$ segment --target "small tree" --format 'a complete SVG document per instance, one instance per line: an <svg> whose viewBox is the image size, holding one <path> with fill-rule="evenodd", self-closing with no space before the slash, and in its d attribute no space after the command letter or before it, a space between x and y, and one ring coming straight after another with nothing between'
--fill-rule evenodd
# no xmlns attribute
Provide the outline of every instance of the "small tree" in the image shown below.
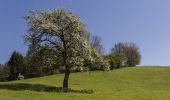
<svg viewBox="0 0 170 100"><path fill-rule="evenodd" d="M88 38L89 38L89 34L86 29L85 25L83 23L80 19L80 18L70 11L63 9L52 9L54 10L38 11L31 11L26 18L28 22L29 26L28 34L25 35L25 39L28 44L29 42L29 46L33 48L32 50L36 50L43 47L47 46L50 47L54 52L55 50L57 55L60 54L63 60L63 63L65 67L65 76L63 82L63 88L69 89L68 88L68 83L70 72L71 67L78 66L83 66L85 59L90 59L91 57L90 51L91 51Z"/></svg>
<svg viewBox="0 0 170 100"><path fill-rule="evenodd" d="M110 66L111 69L115 69L120 68L125 66L126 58L124 54L118 53L112 53L108 55L107 54L106 59L108 59Z"/></svg>
<svg viewBox="0 0 170 100"><path fill-rule="evenodd" d="M8 65L10 68L9 80L16 80L19 74L20 72L21 74L24 70L23 66L24 68L23 63L23 56L18 52L14 51L11 56L9 62L8 60Z"/></svg>
<svg viewBox="0 0 170 100"><path fill-rule="evenodd" d="M114 54L118 53L125 54L123 55L127 58L126 59L125 65L128 66L135 66L139 64L140 64L141 59L141 55L139 51L139 49L137 45L133 43L118 43L116 44L115 45L113 49L112 48L112 53L116 53Z"/></svg>

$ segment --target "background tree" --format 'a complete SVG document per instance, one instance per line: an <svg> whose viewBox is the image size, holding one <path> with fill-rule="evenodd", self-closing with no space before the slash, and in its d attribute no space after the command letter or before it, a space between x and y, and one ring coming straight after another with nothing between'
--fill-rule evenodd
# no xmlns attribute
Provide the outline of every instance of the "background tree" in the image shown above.
<svg viewBox="0 0 170 100"><path fill-rule="evenodd" d="M59 71L59 69L62 65L63 67L63 61L61 56L51 49L47 47L43 47L45 48L42 48L38 51L30 51L30 48L28 48L28 53L26 57L25 56L25 61L27 68L27 72L25 73L27 73L26 77L28 78L42 76L51 74L56 73L60 72Z"/></svg>
<svg viewBox="0 0 170 100"><path fill-rule="evenodd" d="M91 54L92 60L91 62L87 61L85 62L86 66L87 66L91 69L89 70L98 70L109 71L110 70L110 66L107 59L105 59L103 55L102 57L96 50L97 49L92 48Z"/></svg>
<svg viewBox="0 0 170 100"><path fill-rule="evenodd" d="M91 53L92 61L91 62L87 61L85 61L85 66L89 66L87 67L91 70L108 70L106 71L110 70L110 67L108 62L104 57L104 48L101 42L102 42L102 39L100 37L96 36L91 36L90 39L90 44L92 51L91 49Z"/></svg>
<svg viewBox="0 0 170 100"><path fill-rule="evenodd" d="M19 74L19 73L24 74L24 67L23 62L23 58L22 54L18 53L20 52L14 51L11 56L9 62L8 60L8 65L10 68L9 80L16 80Z"/></svg>
<svg viewBox="0 0 170 100"><path fill-rule="evenodd" d="M37 11L31 11L26 18L28 22L29 26L28 34L25 35L25 39L28 44L32 47L37 50L38 49L47 46L52 49L57 53L55 54L60 54L63 60L63 63L65 67L65 75L63 83L63 88L68 88L68 81L70 73L70 68L76 66L82 66L85 59L89 59L91 58L89 42L88 40L89 34L86 29L85 25L83 23L80 19L80 18L70 11L62 9L53 9L55 10Z"/></svg>
<svg viewBox="0 0 170 100"><path fill-rule="evenodd" d="M108 55L107 54L106 59L108 59L110 66L111 69L117 69L123 67L125 67L126 58L124 54L120 53L112 53Z"/></svg>
<svg viewBox="0 0 170 100"><path fill-rule="evenodd" d="M112 48L112 53L116 53L114 54L119 53L120 55L120 53L125 55L126 59L125 64L127 66L135 66L139 64L140 64L141 59L141 55L139 51L139 49L137 45L133 43L118 43L116 44L115 45L113 49Z"/></svg>
<svg viewBox="0 0 170 100"><path fill-rule="evenodd" d="M102 42L102 39L100 37L96 36L92 36L91 39L91 47L96 50L98 54L103 55L104 55L104 48L101 42Z"/></svg>
<svg viewBox="0 0 170 100"><path fill-rule="evenodd" d="M6 64L1 64L0 67L0 81L8 81L9 71L9 66Z"/></svg>

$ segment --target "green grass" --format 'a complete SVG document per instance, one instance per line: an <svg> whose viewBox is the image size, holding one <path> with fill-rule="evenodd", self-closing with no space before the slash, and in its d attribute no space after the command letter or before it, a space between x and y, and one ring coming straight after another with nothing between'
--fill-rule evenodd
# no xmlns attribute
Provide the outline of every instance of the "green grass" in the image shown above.
<svg viewBox="0 0 170 100"><path fill-rule="evenodd" d="M126 68L122 69L114 70L110 72L91 72L77 73L73 73L71 74L69 84L70 82L70 89L74 89L68 93L66 93L60 92L62 84L63 78L63 74L61 74L32 79L20 81L8 82L4 83L0 83L0 100L170 100L170 68L166 67L134 67L129 68ZM87 91L92 91L91 90L95 92L91 94Z"/></svg>

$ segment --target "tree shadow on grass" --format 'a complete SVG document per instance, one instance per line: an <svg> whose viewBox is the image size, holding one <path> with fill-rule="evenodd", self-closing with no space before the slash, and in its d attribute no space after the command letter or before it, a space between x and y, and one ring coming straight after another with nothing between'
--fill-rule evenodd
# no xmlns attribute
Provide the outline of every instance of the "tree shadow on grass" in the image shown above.
<svg viewBox="0 0 170 100"><path fill-rule="evenodd" d="M78 90L68 89L64 89L61 87L50 86L46 85L38 84L34 84L20 83L12 83L10 84L0 84L0 89L13 90L18 91L22 91L26 90L40 92L46 92L61 93L77 93L88 94L92 94L95 92L92 90L85 90L87 89L83 90Z"/></svg>

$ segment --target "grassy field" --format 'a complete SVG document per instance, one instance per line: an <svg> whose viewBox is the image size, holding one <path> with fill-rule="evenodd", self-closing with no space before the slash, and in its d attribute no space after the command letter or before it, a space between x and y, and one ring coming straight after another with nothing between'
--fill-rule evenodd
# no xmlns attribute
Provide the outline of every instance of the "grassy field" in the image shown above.
<svg viewBox="0 0 170 100"><path fill-rule="evenodd" d="M9 82L5 83L0 83L0 100L170 100L170 68L166 67L135 67L130 68L126 68L117 70L114 70L110 72L92 72L76 73L72 73L70 79L70 88L74 90L69 93L63 93L58 91L62 85L63 78L63 74L49 76L20 81ZM92 90L95 92L91 94L82 91L90 91Z"/></svg>

